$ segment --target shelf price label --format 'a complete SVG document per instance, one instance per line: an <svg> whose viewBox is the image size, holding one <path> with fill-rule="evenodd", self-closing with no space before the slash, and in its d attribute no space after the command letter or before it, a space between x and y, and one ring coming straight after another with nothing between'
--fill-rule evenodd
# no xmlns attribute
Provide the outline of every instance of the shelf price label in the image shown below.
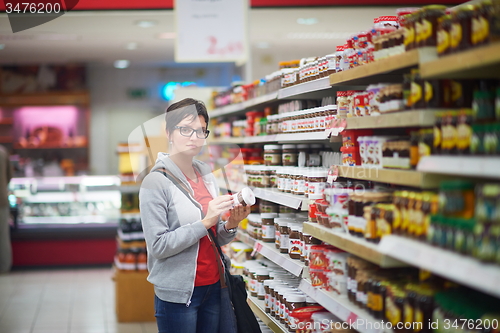
<svg viewBox="0 0 500 333"><path fill-rule="evenodd" d="M258 242L255 242L254 248L251 254L252 257L255 256L256 253L260 253L261 252L263 247L262 243Z"/></svg>
<svg viewBox="0 0 500 333"><path fill-rule="evenodd" d="M358 318L358 315L354 314L356 313L351 312L348 317L346 321L350 324L351 324L355 323Z"/></svg>
<svg viewBox="0 0 500 333"><path fill-rule="evenodd" d="M332 121L331 130L332 135L334 136L338 136L340 133L344 131L347 126L347 119L343 118L337 118Z"/></svg>
<svg viewBox="0 0 500 333"><path fill-rule="evenodd" d="M339 170L337 165L332 165L329 169L328 173L327 182L327 183L331 184L337 180L339 174Z"/></svg>

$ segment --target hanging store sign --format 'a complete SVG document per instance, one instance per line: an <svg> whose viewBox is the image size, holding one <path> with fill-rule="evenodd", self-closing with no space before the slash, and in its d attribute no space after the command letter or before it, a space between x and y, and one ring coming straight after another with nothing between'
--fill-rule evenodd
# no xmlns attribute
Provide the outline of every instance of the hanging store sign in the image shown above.
<svg viewBox="0 0 500 333"><path fill-rule="evenodd" d="M247 37L247 16L248 0L176 0L175 5L176 31L177 35L176 40L175 58L177 62L246 62L248 52Z"/></svg>

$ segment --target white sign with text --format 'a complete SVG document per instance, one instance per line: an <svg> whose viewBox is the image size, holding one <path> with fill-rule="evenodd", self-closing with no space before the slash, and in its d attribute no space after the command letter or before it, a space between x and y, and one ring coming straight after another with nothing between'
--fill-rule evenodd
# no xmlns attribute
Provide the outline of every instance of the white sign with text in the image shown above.
<svg viewBox="0 0 500 333"><path fill-rule="evenodd" d="M248 52L247 37L247 16L248 0L175 0L176 31L177 35L176 41L175 58L177 62L242 62L246 61Z"/></svg>

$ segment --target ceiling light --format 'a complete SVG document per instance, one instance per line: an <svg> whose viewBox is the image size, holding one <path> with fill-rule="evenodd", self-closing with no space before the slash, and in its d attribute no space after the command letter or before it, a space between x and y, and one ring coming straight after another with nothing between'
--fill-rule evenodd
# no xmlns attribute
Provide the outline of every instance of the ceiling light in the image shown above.
<svg viewBox="0 0 500 333"><path fill-rule="evenodd" d="M114 63L114 67L119 69L123 69L129 67L130 63L130 61L128 60L116 60Z"/></svg>
<svg viewBox="0 0 500 333"><path fill-rule="evenodd" d="M155 21L146 20L136 21L136 25L143 28L149 28L159 24Z"/></svg>
<svg viewBox="0 0 500 333"><path fill-rule="evenodd" d="M270 47L270 44L267 42L258 42L256 45L256 47L262 49L266 49Z"/></svg>
<svg viewBox="0 0 500 333"><path fill-rule="evenodd" d="M174 32L163 32L165 33L160 33L158 36L159 39L172 39L176 38L176 33Z"/></svg>
<svg viewBox="0 0 500 333"><path fill-rule="evenodd" d="M5 48L5 44L0 44L0 50L3 50Z"/></svg>
<svg viewBox="0 0 500 333"><path fill-rule="evenodd" d="M298 24L305 25L313 25L319 22L317 18L298 18L297 21Z"/></svg>
<svg viewBox="0 0 500 333"><path fill-rule="evenodd" d="M138 45L136 42L131 42L127 44L126 47L127 50L133 50L137 49Z"/></svg>

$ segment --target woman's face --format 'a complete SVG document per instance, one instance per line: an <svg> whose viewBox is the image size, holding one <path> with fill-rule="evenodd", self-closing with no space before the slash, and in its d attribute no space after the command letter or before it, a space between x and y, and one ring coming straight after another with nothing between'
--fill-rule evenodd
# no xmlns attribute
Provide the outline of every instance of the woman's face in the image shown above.
<svg viewBox="0 0 500 333"><path fill-rule="evenodd" d="M190 137L188 137L181 134L181 129L177 128L168 136L170 142L172 141L170 154L181 154L186 155L192 157L196 156L201 151L202 147L205 143L205 138L198 138L196 132L192 132ZM204 131L207 130L207 124L204 118L201 116L194 117L188 116L178 123L176 127L182 127L191 129L196 131L200 130ZM186 128L183 130L187 132Z"/></svg>

